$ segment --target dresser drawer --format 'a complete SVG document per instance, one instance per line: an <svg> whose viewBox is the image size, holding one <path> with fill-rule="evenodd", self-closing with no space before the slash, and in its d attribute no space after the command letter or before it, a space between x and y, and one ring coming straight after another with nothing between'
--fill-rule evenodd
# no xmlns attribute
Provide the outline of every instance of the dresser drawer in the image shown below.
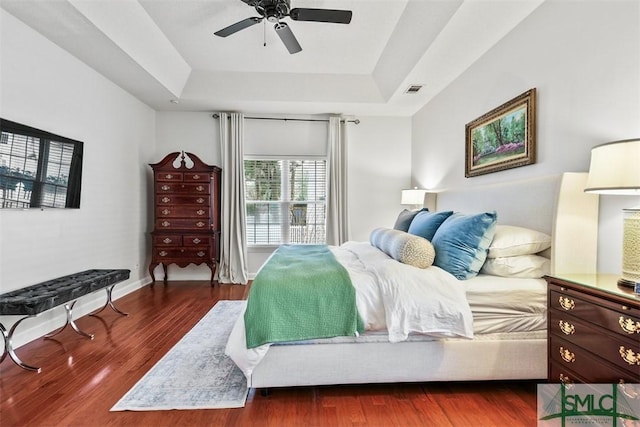
<svg viewBox="0 0 640 427"><path fill-rule="evenodd" d="M553 383L562 383L567 384L582 383L586 383L587 381L574 372L570 370L567 366L553 361L552 360L549 364L548 382Z"/></svg>
<svg viewBox="0 0 640 427"><path fill-rule="evenodd" d="M183 173L179 172L157 172L155 177L156 181L161 182L182 182L183 180Z"/></svg>
<svg viewBox="0 0 640 427"><path fill-rule="evenodd" d="M175 205L187 205L206 206L210 206L210 199L209 195L194 195L172 194L160 194L156 196L156 203L158 206Z"/></svg>
<svg viewBox="0 0 640 427"><path fill-rule="evenodd" d="M211 237L207 235L183 235L183 242L184 246L197 246L201 247L206 246L211 246Z"/></svg>
<svg viewBox="0 0 640 427"><path fill-rule="evenodd" d="M210 187L208 183L186 183L158 182L156 186L156 193L161 194L171 193L174 194L183 194L187 193L196 194L204 194L208 195Z"/></svg>
<svg viewBox="0 0 640 427"><path fill-rule="evenodd" d="M191 172L186 172L185 174L184 172L184 177L183 181L186 182L210 182L211 179L209 175L205 173Z"/></svg>
<svg viewBox="0 0 640 427"><path fill-rule="evenodd" d="M588 299L583 295L577 296L575 292L550 290L550 308L569 313L578 318L600 326L618 334L636 339L640 339L640 318L636 316L636 310L620 305L620 312L608 307L603 306L601 300L595 302ZM608 305L617 306L609 301Z"/></svg>
<svg viewBox="0 0 640 427"><path fill-rule="evenodd" d="M153 235L153 246L182 246L183 242L182 235Z"/></svg>
<svg viewBox="0 0 640 427"><path fill-rule="evenodd" d="M156 217L159 218L209 218L209 210L208 206L193 206L177 205L175 206L161 206L156 209Z"/></svg>
<svg viewBox="0 0 640 427"><path fill-rule="evenodd" d="M208 230L211 228L209 219L207 218L198 219L198 218L189 219L181 218L167 218L163 219L156 219L155 226L157 230Z"/></svg>
<svg viewBox="0 0 640 427"><path fill-rule="evenodd" d="M557 381L558 373L563 372L571 378L573 372L580 372L580 381L588 383L617 383L621 380L625 382L636 382L640 381L640 376L617 368L573 343L551 335L549 338L550 376L549 381Z"/></svg>
<svg viewBox="0 0 640 427"><path fill-rule="evenodd" d="M593 353L610 363L613 363L622 369L628 370L634 376L640 378L640 343L636 340L630 339L614 334L610 334L587 323L552 308L549 312L549 329L550 333L561 337L570 343L576 345Z"/></svg>
<svg viewBox="0 0 640 427"><path fill-rule="evenodd" d="M154 250L154 257L161 262L165 262L168 260L185 260L189 259L202 260L206 260L211 258L210 249L208 246L199 248L197 247L188 247L178 247L156 248Z"/></svg>

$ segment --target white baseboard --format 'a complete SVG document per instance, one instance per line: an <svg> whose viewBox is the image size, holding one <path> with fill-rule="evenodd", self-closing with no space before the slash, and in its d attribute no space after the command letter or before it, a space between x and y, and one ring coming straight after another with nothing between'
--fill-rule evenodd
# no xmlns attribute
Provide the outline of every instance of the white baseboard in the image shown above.
<svg viewBox="0 0 640 427"><path fill-rule="evenodd" d="M63 326L66 321L66 312L64 306L59 306L28 319L24 320L16 329L12 341L14 349L40 338L49 333ZM73 319L76 320L102 307L106 302L107 298L106 289L97 291L79 298L73 308ZM151 278L148 276L134 282L121 284L117 284L113 289L112 297L114 301L151 283ZM16 322L24 316L0 316L0 320L7 330ZM96 325L95 331L88 328L85 332L90 333L98 333L102 332ZM28 356L23 359L28 364ZM104 310L112 311L110 307ZM135 315L135 313L130 313L130 315Z"/></svg>

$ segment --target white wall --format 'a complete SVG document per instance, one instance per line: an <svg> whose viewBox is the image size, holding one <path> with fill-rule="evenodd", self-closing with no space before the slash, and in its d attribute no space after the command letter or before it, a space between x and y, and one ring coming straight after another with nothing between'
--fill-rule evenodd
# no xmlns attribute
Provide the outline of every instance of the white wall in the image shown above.
<svg viewBox="0 0 640 427"><path fill-rule="evenodd" d="M84 142L81 208L77 210L59 209L37 210L0 210L0 293L91 268L119 268L131 270L131 279L115 288L114 299L145 284L145 274L148 252L146 179L144 167L152 155L155 136L155 115L154 111L4 11L0 10L1 29L0 68L0 117ZM64 324L64 309L60 307L36 318L25 321L17 330L14 345L20 345ZM73 310L75 318L105 303L105 293L101 292L81 299ZM0 320L6 327L17 321L18 316L3 316Z"/></svg>
<svg viewBox="0 0 640 427"><path fill-rule="evenodd" d="M519 26L413 117L412 168L413 180L420 186L433 189L472 186L528 177L589 170L590 148L604 142L640 136L640 3L636 1L596 1L582 2L549 0L543 4ZM537 138L538 160L534 165L467 179L464 175L465 124L534 86L538 91L537 114ZM598 267L601 272L619 273L621 266L621 208L639 204L638 200L601 196L601 220Z"/></svg>
<svg viewBox="0 0 640 427"><path fill-rule="evenodd" d="M360 117L360 125L350 127L349 144L349 196L351 223L350 239L357 241L368 241L370 232L377 227L393 227L398 213L407 206L400 206L401 190L411 187L411 173L409 167L411 160L411 117Z"/></svg>
<svg viewBox="0 0 640 427"><path fill-rule="evenodd" d="M399 203L400 190L410 186L411 118L370 117L359 117L360 124L349 123L349 195L351 215L351 240L367 240L371 229L382 226L391 227L398 213L402 208ZM158 161L168 153L181 150L190 151L199 156L203 161L220 166L219 129L218 120L214 120L211 113L190 113L158 112L156 129L157 137L156 156ZM309 154L322 154L326 145L326 123L289 121L249 120L245 121L246 154L296 155ZM207 278L210 270L205 266L189 266L183 269L170 264L168 273L172 280L198 280ZM274 248L254 248L249 250L248 267L251 278L272 252ZM302 116L287 115L296 118L309 118ZM156 278L162 277L158 269Z"/></svg>

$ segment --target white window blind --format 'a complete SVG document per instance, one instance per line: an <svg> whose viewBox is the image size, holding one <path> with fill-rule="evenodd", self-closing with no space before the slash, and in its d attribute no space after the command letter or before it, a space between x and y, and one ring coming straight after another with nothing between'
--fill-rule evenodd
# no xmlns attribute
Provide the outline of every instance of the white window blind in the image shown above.
<svg viewBox="0 0 640 427"><path fill-rule="evenodd" d="M326 239L325 225L326 221L326 160L290 159L252 159L244 161L245 171L245 193L248 245L276 245L284 243L309 244L325 243Z"/></svg>
<svg viewBox="0 0 640 427"><path fill-rule="evenodd" d="M25 208L30 206L47 207L65 207L69 177L74 148L74 144L49 140L9 131L2 131L0 138L0 189L3 193L3 207L20 207Z"/></svg>

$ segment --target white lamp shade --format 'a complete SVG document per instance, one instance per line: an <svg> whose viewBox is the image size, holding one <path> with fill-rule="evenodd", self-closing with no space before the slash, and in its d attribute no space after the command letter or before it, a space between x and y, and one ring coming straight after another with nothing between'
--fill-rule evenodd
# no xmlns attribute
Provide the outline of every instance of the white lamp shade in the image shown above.
<svg viewBox="0 0 640 427"><path fill-rule="evenodd" d="M640 195L640 139L631 139L612 142L594 147L591 152L591 160L588 179L585 191L604 194L627 195Z"/></svg>
<svg viewBox="0 0 640 427"><path fill-rule="evenodd" d="M401 199L401 204L404 205L420 205L420 206L424 205L424 202L426 190L420 189L408 189L406 190L402 190Z"/></svg>

